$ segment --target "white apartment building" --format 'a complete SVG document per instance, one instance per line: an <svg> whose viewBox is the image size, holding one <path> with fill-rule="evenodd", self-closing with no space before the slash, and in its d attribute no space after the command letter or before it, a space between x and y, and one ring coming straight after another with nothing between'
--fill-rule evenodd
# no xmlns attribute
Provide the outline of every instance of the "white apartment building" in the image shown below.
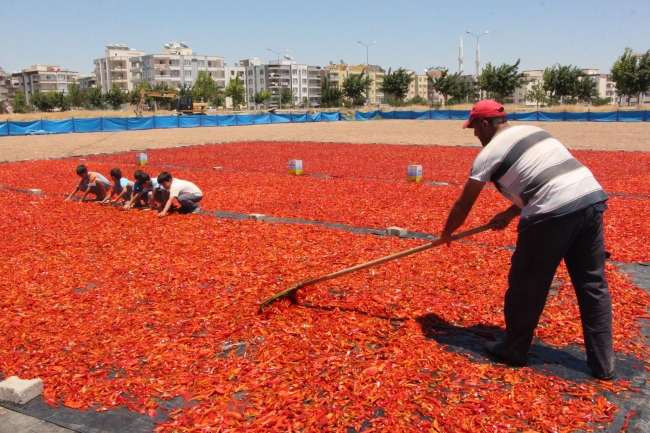
<svg viewBox="0 0 650 433"><path fill-rule="evenodd" d="M132 77L131 82L133 86L142 81L147 81L153 87L159 84L164 84L171 87L179 88L183 86L192 86L198 76L199 71L205 71L210 74L218 86L225 87L226 83L226 70L224 66L224 56L210 56L194 54L191 48L184 42L178 43L172 42L164 45L164 51L160 54L141 55L130 57Z"/></svg>
<svg viewBox="0 0 650 433"><path fill-rule="evenodd" d="M18 90L22 90L25 95L27 102L33 93L46 93L50 91L63 92L67 92L68 86L76 82L80 74L69 70L62 70L60 66L38 65L34 65L30 68L12 74L12 81L17 81Z"/></svg>
<svg viewBox="0 0 650 433"><path fill-rule="evenodd" d="M133 75L133 65L130 60L133 56L142 56L146 53L140 50L134 49L122 44L106 44L105 57L94 60L95 69L94 73L96 77L97 83L104 93L109 91L114 83L121 89L125 91L129 91L133 89L133 85L132 81Z"/></svg>
<svg viewBox="0 0 650 433"><path fill-rule="evenodd" d="M321 67L304 64L299 64L286 54L283 59L271 61L267 64L263 64L257 59L239 62L245 64L246 84L248 99L253 95L261 91L270 90L275 100L279 97L283 88L291 89L293 96L293 104L301 104L305 97L311 106L319 106L321 94Z"/></svg>
<svg viewBox="0 0 650 433"><path fill-rule="evenodd" d="M87 89L97 87L98 83L98 81L95 72L93 72L89 75L85 76L79 76L77 80L77 83L81 89Z"/></svg>

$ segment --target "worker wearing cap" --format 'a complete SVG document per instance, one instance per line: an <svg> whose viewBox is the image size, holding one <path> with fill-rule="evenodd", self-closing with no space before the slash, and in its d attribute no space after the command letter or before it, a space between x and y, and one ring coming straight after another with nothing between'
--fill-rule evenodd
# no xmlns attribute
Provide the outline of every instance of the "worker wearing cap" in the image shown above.
<svg viewBox="0 0 650 433"><path fill-rule="evenodd" d="M608 381L614 377L614 356L612 338L612 302L604 270L606 257L602 218L608 196L588 169L572 156L562 144L545 131L532 125L509 126L503 105L491 100L484 100L475 104L463 128L472 127L483 148L473 163L469 177L460 196L453 205L441 235L441 239L451 241L452 234L461 227L485 184L491 181L500 193L514 204L491 219L496 229L503 230L515 217L519 216L517 245L512 257L504 308L507 335L502 342L489 342L484 346L487 352L499 359L513 365L525 365L529 348L557 268L563 258L575 289L580 310L588 363L594 377Z"/></svg>

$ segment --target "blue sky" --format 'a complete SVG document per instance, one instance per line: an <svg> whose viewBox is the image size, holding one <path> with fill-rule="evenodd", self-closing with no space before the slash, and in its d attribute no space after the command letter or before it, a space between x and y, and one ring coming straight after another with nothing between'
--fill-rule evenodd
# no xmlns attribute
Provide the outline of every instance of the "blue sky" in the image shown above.
<svg viewBox="0 0 650 433"><path fill-rule="evenodd" d="M88 75L93 69L93 60L102 56L107 43L119 43L151 53L159 53L167 41L186 42L199 54L224 56L228 64L247 58L258 57L265 61L276 58L266 47L279 51L287 49L297 62L321 66L342 60L350 64L365 63L366 48L356 42L377 43L369 48L370 63L393 68L402 67L420 72L428 66L445 66L455 73L458 69L458 46L462 35L465 49L465 72L474 72L476 38L464 33L467 29L477 34L488 30L489 34L481 38L481 64L513 63L521 57L521 69L542 69L556 63L598 68L605 73L627 45L639 52L650 49L650 0L596 0L476 1L352 0L302 1L286 0L266 1L244 0L218 1L154 1L0 0L3 16L3 43L0 52L0 66L9 72L26 68L34 64L52 64Z"/></svg>

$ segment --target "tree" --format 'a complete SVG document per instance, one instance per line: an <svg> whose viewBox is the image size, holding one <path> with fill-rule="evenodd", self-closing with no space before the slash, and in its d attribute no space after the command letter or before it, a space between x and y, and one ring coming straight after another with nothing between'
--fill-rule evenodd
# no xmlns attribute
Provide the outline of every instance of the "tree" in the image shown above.
<svg viewBox="0 0 650 433"><path fill-rule="evenodd" d="M68 98L61 92L59 92L52 90L45 95L48 102L52 110L57 109L64 111L69 110L70 104Z"/></svg>
<svg viewBox="0 0 650 433"><path fill-rule="evenodd" d="M191 89L192 96L195 100L205 102L212 101L214 97L217 90L216 84L211 75L206 71L198 71L198 76Z"/></svg>
<svg viewBox="0 0 650 433"><path fill-rule="evenodd" d="M17 91L14 96L12 103L12 108L13 112L19 114L26 113L29 108L25 96L24 92L20 91Z"/></svg>
<svg viewBox="0 0 650 433"><path fill-rule="evenodd" d="M293 93L291 89L289 88L282 88L280 96L280 105L284 104L291 103L291 102L293 98Z"/></svg>
<svg viewBox="0 0 650 433"><path fill-rule="evenodd" d="M383 83L380 88L385 94L393 96L398 101L403 101L408 93L409 87L414 79L413 72L409 73L401 67L391 74L391 68L384 77Z"/></svg>
<svg viewBox="0 0 650 433"><path fill-rule="evenodd" d="M111 88L104 96L104 101L115 110L119 109L121 105L127 102L127 96L125 92L114 82Z"/></svg>
<svg viewBox="0 0 650 433"><path fill-rule="evenodd" d="M445 101L445 105L448 105L449 96L458 97L463 91L460 77L460 73L449 74L448 68L441 71L441 76L435 78L429 77L429 82L432 86L434 90L443 95Z"/></svg>
<svg viewBox="0 0 650 433"><path fill-rule="evenodd" d="M139 103L141 90L143 89L147 92L151 91L151 86L149 82L145 81L141 81L135 85L133 89L128 95L127 102L132 105L136 105ZM145 98L145 103L149 103L151 98Z"/></svg>
<svg viewBox="0 0 650 433"><path fill-rule="evenodd" d="M585 75L578 82L576 85L576 89L573 96L580 101L586 101L591 102L591 100L598 97L598 87L596 81L591 77Z"/></svg>
<svg viewBox="0 0 650 433"><path fill-rule="evenodd" d="M213 107L222 107L225 105L225 101L224 88L219 86L215 86L215 92L213 97L212 98L211 102Z"/></svg>
<svg viewBox="0 0 650 433"><path fill-rule="evenodd" d="M352 74L345 78L342 84L343 94L348 98L352 100L354 105L363 105L365 101L366 88L370 86L373 80L366 74L365 75L365 69L359 74Z"/></svg>
<svg viewBox="0 0 650 433"><path fill-rule="evenodd" d="M648 50L641 58L639 61L639 65L637 74L636 85L635 89L637 93L637 105L641 105L641 96L650 90L650 50Z"/></svg>
<svg viewBox="0 0 650 433"><path fill-rule="evenodd" d="M68 92L67 97L70 107L79 108L84 106L85 100L85 89L81 89L76 83L73 83L68 86Z"/></svg>
<svg viewBox="0 0 650 433"><path fill-rule="evenodd" d="M262 105L266 105L269 100L271 99L272 95L271 91L267 90L263 90L259 92L257 92L253 95L252 96L252 100L257 106Z"/></svg>
<svg viewBox="0 0 650 433"><path fill-rule="evenodd" d="M342 90L338 87L330 86L324 82L322 86L321 93L321 106L327 108L336 107L340 107L342 103L343 94Z"/></svg>
<svg viewBox="0 0 650 433"><path fill-rule="evenodd" d="M245 103L245 91L244 84L241 78L237 74L234 79L231 79L225 89L225 96L232 98L233 110L237 107L239 107Z"/></svg>
<svg viewBox="0 0 650 433"><path fill-rule="evenodd" d="M548 97L547 92L544 88L543 82L538 82L533 84L530 89L525 92L524 97L524 101L535 102L538 110L540 103L545 104L548 102Z"/></svg>
<svg viewBox="0 0 650 433"><path fill-rule="evenodd" d="M87 98L86 103L88 108L95 109L99 109L103 108L104 104L104 100L101 88L97 87L89 89L87 93Z"/></svg>
<svg viewBox="0 0 650 433"><path fill-rule="evenodd" d="M43 93L37 92L32 95L30 99L30 104L35 107L38 111L45 112L53 111L56 108L58 108L59 102L59 95L56 91L52 90L47 93Z"/></svg>
<svg viewBox="0 0 650 433"><path fill-rule="evenodd" d="M575 99L580 92L580 80L587 76L583 71L576 67L569 66L563 66L558 64L550 68L546 68L543 74L544 88L550 95L554 99L559 100L561 104L564 104L565 97L569 96Z"/></svg>
<svg viewBox="0 0 650 433"><path fill-rule="evenodd" d="M501 103L505 103L505 101L516 89L522 85L523 73L519 73L518 68L520 59L513 65L503 64L497 68L490 63L487 63L481 74L478 78L479 85L482 90L487 92L489 98L493 99Z"/></svg>
<svg viewBox="0 0 650 433"><path fill-rule="evenodd" d="M466 82L461 80L459 77L451 95L451 97L448 101L448 104L451 105L465 103L468 98L473 92L476 93L470 84ZM473 95L473 99L475 98Z"/></svg>

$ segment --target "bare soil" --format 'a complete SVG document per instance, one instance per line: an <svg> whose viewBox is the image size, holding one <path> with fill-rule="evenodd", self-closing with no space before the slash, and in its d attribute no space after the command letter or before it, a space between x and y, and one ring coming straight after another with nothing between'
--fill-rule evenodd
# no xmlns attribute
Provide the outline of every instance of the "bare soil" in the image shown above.
<svg viewBox="0 0 650 433"><path fill-rule="evenodd" d="M479 142L473 135L473 131L460 129L464 121L428 120L424 121L404 120L375 120L371 121L353 121L325 123L281 124L225 127L214 127L136 131L65 134L57 135L0 137L0 161L9 161L76 156L103 153L108 153L226 142L251 141L296 141L354 143L366 143L478 146ZM630 123L561 122L511 122L511 124L529 124L538 126L550 132L570 149L650 151L650 122Z"/></svg>

